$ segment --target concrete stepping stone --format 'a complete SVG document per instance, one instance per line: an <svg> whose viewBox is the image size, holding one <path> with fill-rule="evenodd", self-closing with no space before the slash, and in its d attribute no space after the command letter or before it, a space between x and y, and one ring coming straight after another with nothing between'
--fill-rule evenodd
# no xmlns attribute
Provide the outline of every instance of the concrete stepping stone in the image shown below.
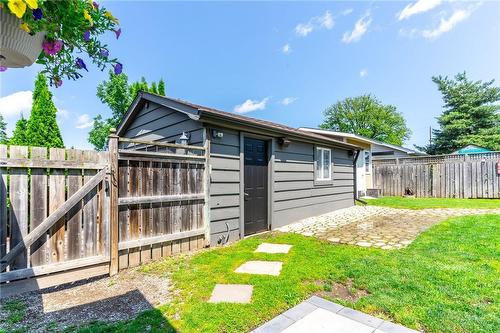
<svg viewBox="0 0 500 333"><path fill-rule="evenodd" d="M259 245L255 251L256 252L268 253L273 254L283 253L284 254L288 253L292 245L284 244L263 243Z"/></svg>
<svg viewBox="0 0 500 333"><path fill-rule="evenodd" d="M250 303L252 295L253 289L253 285L229 284L216 284L209 300L209 303Z"/></svg>
<svg viewBox="0 0 500 333"><path fill-rule="evenodd" d="M281 271L283 262L277 261L249 261L244 263L234 271L237 273L256 274L263 275L267 275L278 276Z"/></svg>

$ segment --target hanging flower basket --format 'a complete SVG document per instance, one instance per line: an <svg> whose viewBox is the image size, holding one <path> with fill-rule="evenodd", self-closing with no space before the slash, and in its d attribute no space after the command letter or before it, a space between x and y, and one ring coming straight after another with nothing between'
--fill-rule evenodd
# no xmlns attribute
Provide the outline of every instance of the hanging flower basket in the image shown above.
<svg viewBox="0 0 500 333"><path fill-rule="evenodd" d="M0 66L12 68L20 68L32 65L37 59L42 51L42 43L45 36L45 32L39 32L33 35L30 34L19 28L21 21L11 14L4 10L0 10L0 31L2 32L0 36Z"/></svg>
<svg viewBox="0 0 500 333"><path fill-rule="evenodd" d="M115 74L121 74L123 66L116 58L110 57L109 47L98 39L106 32L113 32L118 40L122 32L117 18L95 1L79 0L0 0L0 73L8 68L16 68L29 66L36 62L44 67L42 71L49 79L51 85L60 86L65 78L73 80L82 77L83 71L88 71L86 62L92 62L102 71L109 65L113 66Z"/></svg>

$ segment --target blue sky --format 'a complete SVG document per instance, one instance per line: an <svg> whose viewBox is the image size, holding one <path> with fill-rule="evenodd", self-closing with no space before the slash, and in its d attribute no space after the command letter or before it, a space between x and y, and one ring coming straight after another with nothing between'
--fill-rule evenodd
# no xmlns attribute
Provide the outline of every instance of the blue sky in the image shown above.
<svg viewBox="0 0 500 333"><path fill-rule="evenodd" d="M111 32L105 39L109 43L112 55L119 58L131 82L145 75L147 80L166 80L167 95L204 105L286 124L294 127L305 126L313 127L322 123L323 109L342 98L372 93L384 103L395 105L404 116L413 133L406 146L428 142L428 127L436 125L435 117L442 112L442 99L430 77L439 74L451 76L465 69L474 80L500 80L500 2L427 1L404 2L194 2L190 3L105 1L104 5L119 19L123 32L118 41ZM52 90L59 110L59 124L67 147L90 148L87 137L91 119L98 114L109 116L109 110L95 97L96 85L108 76L90 65L90 72L76 82L65 81L62 87ZM0 111L12 129L21 112L28 117L31 103L30 94L39 66L9 70L0 75Z"/></svg>

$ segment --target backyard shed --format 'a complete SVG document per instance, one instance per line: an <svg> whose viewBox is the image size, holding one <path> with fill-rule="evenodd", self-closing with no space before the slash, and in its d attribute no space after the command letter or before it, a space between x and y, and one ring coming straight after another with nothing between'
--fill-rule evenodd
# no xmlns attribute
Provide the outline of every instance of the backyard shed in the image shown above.
<svg viewBox="0 0 500 333"><path fill-rule="evenodd" d="M208 162L209 181L206 186L209 198L207 213L209 222L210 245L215 245L239 239L245 236L278 228L302 219L354 205L355 182L354 165L360 147L314 133L307 132L270 122L221 111L175 99L142 92L135 99L117 131L119 137L137 140L185 144L209 147Z"/></svg>

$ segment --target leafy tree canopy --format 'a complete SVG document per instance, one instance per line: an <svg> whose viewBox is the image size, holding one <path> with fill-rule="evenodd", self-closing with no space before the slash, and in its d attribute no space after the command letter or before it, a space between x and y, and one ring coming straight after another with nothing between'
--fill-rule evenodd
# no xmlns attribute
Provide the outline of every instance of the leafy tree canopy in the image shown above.
<svg viewBox="0 0 500 333"><path fill-rule="evenodd" d="M31 114L26 126L26 134L27 145L52 148L63 148L64 146L63 140L56 119L56 114L57 110L52 100L52 94L48 88L47 81L43 73L39 73L36 79L35 84Z"/></svg>
<svg viewBox="0 0 500 333"><path fill-rule="evenodd" d="M120 122L125 115L130 105L139 91L145 91L165 96L165 83L161 79L158 83L154 82L149 86L147 82L143 76L140 80L129 84L127 75L123 74L116 75L110 70L108 79L100 83L97 88L97 97L111 109L112 116L105 120L100 114L94 118L93 126L89 133L88 141L98 150L105 149L110 129L118 126Z"/></svg>
<svg viewBox="0 0 500 333"><path fill-rule="evenodd" d="M389 105L384 105L374 97L370 95L364 95L352 98L347 98L332 105L324 111L325 120L320 126L321 128L344 132L351 133L378 140L384 142L397 145L402 145L405 140L409 138L411 134L411 130L406 126L406 122L402 115L397 111L395 106Z"/></svg>
<svg viewBox="0 0 500 333"><path fill-rule="evenodd" d="M0 144L8 143L7 142L8 140L6 132L6 123L4 120L3 116L0 113Z"/></svg>
<svg viewBox="0 0 500 333"><path fill-rule="evenodd" d="M443 97L444 103L444 112L437 118L440 128L433 131L433 139L430 145L423 147L416 147L430 154L446 154L470 144L476 145L494 150L500 150L500 104L500 87L493 86L494 80L486 82L469 80L465 72L457 74L453 79L440 76L432 77Z"/></svg>
<svg viewBox="0 0 500 333"><path fill-rule="evenodd" d="M27 121L21 113L21 117L17 122L14 129L12 137L9 141L10 146L11 145L29 145L28 139L27 139L26 135L28 120Z"/></svg>

